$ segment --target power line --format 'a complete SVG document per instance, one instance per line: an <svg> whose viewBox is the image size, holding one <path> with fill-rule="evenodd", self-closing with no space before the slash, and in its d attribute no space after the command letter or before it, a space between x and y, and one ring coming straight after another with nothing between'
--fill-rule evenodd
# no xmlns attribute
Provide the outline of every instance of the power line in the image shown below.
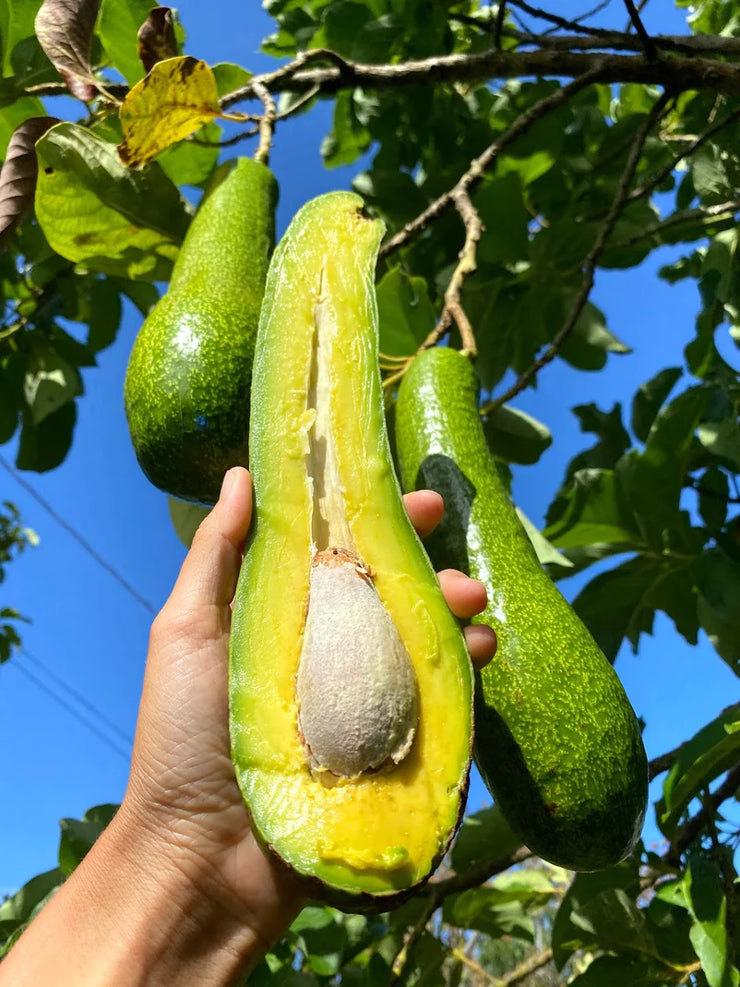
<svg viewBox="0 0 740 987"><path fill-rule="evenodd" d="M88 712L102 722L108 729L114 733L127 745L131 746L134 739L123 730L101 710L86 697L55 672L44 662L28 651L28 649L22 644L20 650L24 657L42 671L44 675L57 684Z"/></svg>
<svg viewBox="0 0 740 987"><path fill-rule="evenodd" d="M75 528L59 515L55 510L31 485L20 476L16 470L0 455L0 464L16 481L57 523L68 532L89 555L111 576L119 583L125 591L152 615L156 615L156 609L147 599L137 592L131 584L87 542L85 538L77 532Z"/></svg>
<svg viewBox="0 0 740 987"><path fill-rule="evenodd" d="M47 686L45 682L28 669L24 664L16 661L9 664L37 686L42 691L76 719L83 724L107 746L120 756L128 765L130 761L130 752L126 750L104 732L99 729L95 723Z"/></svg>

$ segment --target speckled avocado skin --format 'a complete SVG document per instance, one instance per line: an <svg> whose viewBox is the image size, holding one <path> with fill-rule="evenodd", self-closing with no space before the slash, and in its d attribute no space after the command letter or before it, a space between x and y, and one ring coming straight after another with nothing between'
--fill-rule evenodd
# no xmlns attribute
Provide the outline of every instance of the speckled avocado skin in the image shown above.
<svg viewBox="0 0 740 987"><path fill-rule="evenodd" d="M401 385L395 412L397 451L403 489L434 488L445 498L445 520L426 544L436 568L456 567L483 581L488 591L488 607L475 621L491 626L498 634L498 654L476 679L475 714L475 759L485 781L510 823L530 848L545 859L575 870L596 870L616 863L631 851L641 831L647 800L647 761L636 718L619 679L590 634L540 566L487 449L477 407L477 379L471 361L458 351L435 347L415 359Z"/></svg>
<svg viewBox="0 0 740 987"><path fill-rule="evenodd" d="M249 398L255 338L268 264L274 241L274 215L277 198L277 181L266 166L251 159L236 159L220 166L190 226L177 259L169 289L148 316L134 343L126 376L124 396L131 437L141 467L152 483L178 498L209 504L216 501L224 472L233 465L247 465Z"/></svg>

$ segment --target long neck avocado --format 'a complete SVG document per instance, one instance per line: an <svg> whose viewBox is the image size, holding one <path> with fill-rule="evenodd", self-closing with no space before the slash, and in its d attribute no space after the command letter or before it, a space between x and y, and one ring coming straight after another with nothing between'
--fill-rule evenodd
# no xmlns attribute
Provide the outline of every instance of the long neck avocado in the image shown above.
<svg viewBox="0 0 740 987"><path fill-rule="evenodd" d="M187 232L176 262L168 291L148 316L135 341L127 371L124 394L130 432L139 463L150 481L175 497L209 504L216 501L224 472L233 465L248 465L249 392L255 339L269 260L274 242L274 215L277 199L277 181L266 166L251 159L235 159L219 167Z"/></svg>
<svg viewBox="0 0 740 987"><path fill-rule="evenodd" d="M577 870L594 870L616 863L631 851L641 831L647 799L647 763L637 721L619 679L581 621L540 566L489 453L479 415L477 378L469 357L457 351L438 347L419 354L402 380L395 412L396 446L404 489L433 488L445 498L445 519L426 545L436 567L457 567L484 582L488 593L488 607L475 621L492 627L499 637L496 658L477 676L475 703L475 759L488 788L523 842L546 860Z"/></svg>
<svg viewBox="0 0 740 987"><path fill-rule="evenodd" d="M406 514L390 455L379 372L374 270L383 225L366 217L358 196L334 192L310 202L297 214L277 249L270 268L258 336L253 379L250 448L256 510L235 599L230 649L230 727L234 766L257 835L270 850L311 883L312 891L343 908L381 910L398 903L430 874L443 857L464 807L472 738L472 674L464 639L442 596L437 579Z"/></svg>

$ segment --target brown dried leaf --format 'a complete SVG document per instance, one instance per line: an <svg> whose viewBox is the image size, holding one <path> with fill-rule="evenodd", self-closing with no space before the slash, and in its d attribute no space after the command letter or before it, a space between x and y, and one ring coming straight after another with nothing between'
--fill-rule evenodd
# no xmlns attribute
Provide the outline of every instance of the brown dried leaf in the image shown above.
<svg viewBox="0 0 740 987"><path fill-rule="evenodd" d="M99 85L93 74L90 59L91 43L100 0L44 0L35 19L35 31L40 45L65 82L72 95L86 102L91 101Z"/></svg>
<svg viewBox="0 0 740 987"><path fill-rule="evenodd" d="M187 137L201 126L221 114L215 77L206 63L191 56L181 56L156 63L149 74L129 91L120 109L120 118L124 139L117 150L123 163L132 168L140 167L171 145Z"/></svg>
<svg viewBox="0 0 740 987"><path fill-rule="evenodd" d="M157 62L177 56L178 50L171 8L164 6L153 7L137 34L139 57L147 74Z"/></svg>
<svg viewBox="0 0 740 987"><path fill-rule="evenodd" d="M0 171L0 250L4 249L14 230L27 214L34 200L38 167L35 146L36 141L51 127L60 122L58 118L45 116L27 118L14 130L7 149L5 160Z"/></svg>

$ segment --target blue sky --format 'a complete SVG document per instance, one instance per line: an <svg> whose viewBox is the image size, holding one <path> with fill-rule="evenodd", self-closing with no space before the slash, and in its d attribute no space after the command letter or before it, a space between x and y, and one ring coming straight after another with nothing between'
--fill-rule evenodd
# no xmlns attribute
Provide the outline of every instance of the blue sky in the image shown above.
<svg viewBox="0 0 740 987"><path fill-rule="evenodd" d="M56 865L59 817L80 817L91 804L120 801L127 781L129 738L133 735L151 618L150 608L133 597L11 477L0 471L0 498L14 501L42 542L9 566L2 600L33 619L22 633L27 655L17 655L0 670L0 790L3 794L0 830L0 892L13 890L35 874ZM150 485L137 466L123 413L122 386L129 351L141 319L128 307L115 345L100 355L98 368L83 371L85 386L73 446L62 467L46 475L23 474L23 478L156 610L164 602L185 553L170 525L165 496ZM691 283L669 287L654 276L658 267L673 255L665 251L634 272L599 272L593 299L607 314L611 331L634 349L631 355L611 358L604 372L580 373L557 360L541 374L537 390L523 394L515 404L547 423L557 439L536 466L516 469L514 494L522 508L538 524L570 457L590 443L580 432L570 406L593 401L606 410L618 399L627 405L638 385L677 357L693 334L698 297ZM624 648L616 665L637 713L647 721L645 741L651 757L687 738L737 695L737 681L703 638L695 649L685 644L665 617L657 616L654 637L643 639L639 656ZM178 6L188 33L187 52L211 61L236 61L255 71L274 67L276 62L255 52L272 25L255 1L239 4L185 0ZM319 146L328 124L328 104L278 129L272 160L281 188L278 224L280 233L301 203L325 190L347 186L352 174L346 170L326 172L321 165ZM66 695L36 662L48 667L105 714L117 729L95 723L118 749L113 749L42 691L27 675L36 675L61 695ZM681 31L682 15L666 3L647 5L646 20L650 31ZM488 799L479 781L472 786L469 807L476 810ZM567 17L589 5L560 0L557 10ZM0 448L5 460L14 461L15 442ZM581 585L573 579L560 586L571 597ZM645 838L656 839L656 828L649 822ZM66 700L82 709L69 693Z"/></svg>

